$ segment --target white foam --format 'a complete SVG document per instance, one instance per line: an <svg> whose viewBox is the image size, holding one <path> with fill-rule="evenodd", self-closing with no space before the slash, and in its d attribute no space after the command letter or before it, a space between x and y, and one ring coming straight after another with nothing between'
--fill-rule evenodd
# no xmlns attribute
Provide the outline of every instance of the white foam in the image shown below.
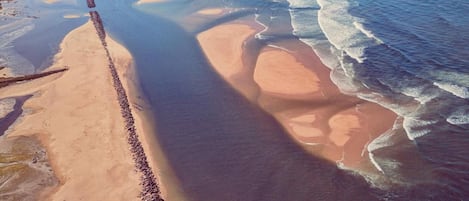
<svg viewBox="0 0 469 201"><path fill-rule="evenodd" d="M419 119L415 117L404 117L403 123L403 127L406 132L407 135L410 140L414 140L425 135L429 134L432 130L425 127L429 127L428 126L437 122L436 120L425 120Z"/></svg>
<svg viewBox="0 0 469 201"><path fill-rule="evenodd" d="M449 123L454 125L458 125L469 124L469 106L465 106L465 108L460 108L454 112L450 114L448 118L445 120Z"/></svg>
<svg viewBox="0 0 469 201"><path fill-rule="evenodd" d="M423 84L421 85L415 86L411 86L405 87L403 86L399 87L399 91L405 95L412 97L423 105L424 104L425 104L431 100L439 96L440 94L434 90L432 92L434 93L428 93L432 90L426 90L427 88L428 87Z"/></svg>
<svg viewBox="0 0 469 201"><path fill-rule="evenodd" d="M317 3L313 0L287 0L289 3L291 8L304 8L313 7L317 6Z"/></svg>
<svg viewBox="0 0 469 201"><path fill-rule="evenodd" d="M393 130L389 129L389 130L379 136L370 142L367 147L368 152L370 152L386 147L392 146L393 144L391 138L393 135Z"/></svg>
<svg viewBox="0 0 469 201"><path fill-rule="evenodd" d="M349 2L345 1L329 0L317 0L321 8L318 12L318 22L323 32L334 47L345 52L349 56L356 60L357 62L361 63L365 60L364 52L365 48L380 44L381 40L377 40L377 37L368 37L372 33L363 29L356 28L356 24L362 20L355 17L348 13L348 9L350 6Z"/></svg>
<svg viewBox="0 0 469 201"><path fill-rule="evenodd" d="M290 53L294 53L294 51L286 48L285 47L277 46L279 45L268 44L267 46L277 49L285 51Z"/></svg>
<svg viewBox="0 0 469 201"><path fill-rule="evenodd" d="M436 82L433 84L441 89L442 89L451 93L456 96L466 99L468 99L469 97L469 88L467 87L460 86L456 84L440 82Z"/></svg>
<svg viewBox="0 0 469 201"><path fill-rule="evenodd" d="M354 20L353 24L356 28L366 35L368 38L376 40L380 45L381 43L382 45L383 41L373 34L372 31L365 29L364 25L362 23L355 21Z"/></svg>
<svg viewBox="0 0 469 201"><path fill-rule="evenodd" d="M261 39L262 40L268 38L262 35L262 33L266 32L268 30L268 26L267 26L260 21L258 19L260 15L259 14L255 14L255 19L256 23L257 23L265 28L261 31L255 34L255 38L257 39Z"/></svg>
<svg viewBox="0 0 469 201"><path fill-rule="evenodd" d="M370 160L377 170L384 174L384 172L382 168L381 167L374 158L374 157L373 153L369 152L369 158Z"/></svg>

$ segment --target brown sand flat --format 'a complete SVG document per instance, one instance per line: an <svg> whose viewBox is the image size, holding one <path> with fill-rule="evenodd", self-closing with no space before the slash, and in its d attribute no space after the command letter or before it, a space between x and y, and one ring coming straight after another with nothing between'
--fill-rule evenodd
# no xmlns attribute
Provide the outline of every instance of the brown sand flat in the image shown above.
<svg viewBox="0 0 469 201"><path fill-rule="evenodd" d="M254 79L263 92L285 95L308 95L319 91L319 79L314 72L306 68L296 60L294 56L285 51L278 51L277 49L269 48L269 50L263 52L259 55L254 74Z"/></svg>
<svg viewBox="0 0 469 201"><path fill-rule="evenodd" d="M377 136L391 128L396 115L383 107L349 96L340 93L329 77L330 70L323 65L311 48L296 40L284 41L276 45L286 47L295 51L294 52L272 47L265 47L258 57L254 71L247 71L242 61L244 43L252 37L255 29L250 27L251 21L238 22L220 25L198 35L198 40L206 55L217 72L235 88L248 98L256 97L255 102L278 119L294 140L312 153L351 168L357 168L368 161L366 151L366 145ZM241 82L235 80L241 75L252 80ZM256 87L259 90L248 90ZM251 94L246 92L255 92L258 94Z"/></svg>
<svg viewBox="0 0 469 201"><path fill-rule="evenodd" d="M59 186L43 194L43 200L136 200L140 190L139 178L134 169L133 163L124 131L124 124L109 73L108 64L104 50L91 21L67 34L61 46L62 51L55 57L55 63L50 69L68 66L70 70L60 75L55 75L15 86L10 86L0 90L0 97L32 93L33 97L25 103L24 108L30 111L17 123L9 134L10 137L26 135L37 135L46 147L54 171L59 180ZM117 65L121 68L130 65L131 57L125 48L108 38L107 42Z"/></svg>

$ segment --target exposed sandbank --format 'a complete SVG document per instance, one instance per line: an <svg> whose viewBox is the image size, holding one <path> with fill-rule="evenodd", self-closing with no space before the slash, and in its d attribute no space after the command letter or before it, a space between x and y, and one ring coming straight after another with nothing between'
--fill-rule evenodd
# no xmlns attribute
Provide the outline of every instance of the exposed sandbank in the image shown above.
<svg viewBox="0 0 469 201"><path fill-rule="evenodd" d="M206 9L200 10L196 13L198 14L205 15L219 15L223 13L224 11L223 9L219 8L208 8L210 9Z"/></svg>
<svg viewBox="0 0 469 201"><path fill-rule="evenodd" d="M69 70L64 73L0 89L0 97L7 97L28 94L34 94L23 106L31 112L23 116L21 121L16 124L7 137L36 135L45 146L55 173L59 180L58 186L43 193L41 197L46 200L66 200L70 199L95 200L108 200L111 195L113 200L136 200L141 189L139 175L136 173L124 130L124 122L122 118L109 72L106 54L91 21L67 34L61 45L61 52L55 56L55 62L50 70L68 66ZM130 53L120 45L108 37L107 42L115 63L121 69L127 68L131 63Z"/></svg>
<svg viewBox="0 0 469 201"><path fill-rule="evenodd" d="M263 109L272 114L284 127L290 133L292 138L312 153L352 168L358 167L367 162L366 145L378 135L391 128L396 115L390 111L373 103L368 102L349 96L340 93L329 77L329 69L325 67L311 49L297 40L292 40L277 45L290 47L295 52L290 52L283 49L268 47L263 48L257 59L254 72L243 64L243 53L246 49L246 42L257 32L250 25L252 21L238 22L222 24L199 34L197 38L206 55L216 71L244 96L260 105Z"/></svg>

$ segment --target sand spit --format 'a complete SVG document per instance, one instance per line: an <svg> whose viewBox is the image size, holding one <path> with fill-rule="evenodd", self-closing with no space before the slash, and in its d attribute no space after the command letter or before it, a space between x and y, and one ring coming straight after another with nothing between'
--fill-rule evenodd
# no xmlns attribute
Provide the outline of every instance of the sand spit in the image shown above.
<svg viewBox="0 0 469 201"><path fill-rule="evenodd" d="M9 128L6 135L1 137L8 139L24 136L36 137L45 148L53 170L59 182L57 186L48 188L36 200L84 200L91 201L114 200L140 200L141 185L140 175L135 169L135 165L126 136L125 123L120 112L120 108L109 71L109 64L108 55L97 36L92 23L88 23L70 32L64 39L60 46L61 51L54 57L54 64L48 69L55 70L67 65L69 70L26 82L15 83L0 89L0 98L17 97L32 95L23 105L24 111L16 122ZM115 65L124 70L131 65L131 57L129 51L107 37L106 42Z"/></svg>
<svg viewBox="0 0 469 201"><path fill-rule="evenodd" d="M141 183L142 187L141 198L146 201L152 201L163 200L160 195L160 191L156 181L156 177L154 175L152 170L149 165L148 161L141 143L136 132L135 123L130 107L126 93L121 82L115 66L109 52L105 38L106 34L103 28L102 21L97 11L91 11L90 15L99 37L100 38L109 60L109 70L110 68L114 89L116 90L121 111L122 116L125 121L125 126L128 136L128 142L131 146L132 155L137 169L141 174Z"/></svg>

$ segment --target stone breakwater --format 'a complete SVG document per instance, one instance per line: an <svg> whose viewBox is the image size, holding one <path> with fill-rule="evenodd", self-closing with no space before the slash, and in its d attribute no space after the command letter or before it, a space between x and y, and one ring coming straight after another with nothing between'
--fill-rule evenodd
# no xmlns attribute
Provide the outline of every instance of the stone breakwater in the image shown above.
<svg viewBox="0 0 469 201"><path fill-rule="evenodd" d="M121 113L125 121L125 128L128 134L127 138L135 165L137 171L141 173L141 181L142 191L140 196L142 201L161 201L165 200L161 197L159 188L152 170L149 166L148 161L143 148L136 132L135 123L124 87L123 87L114 64L110 55L105 39L106 34L105 33L101 19L97 11L91 11L90 15L99 37L106 52L109 63L109 67L113 81L113 85L117 93L119 105L121 109Z"/></svg>
<svg viewBox="0 0 469 201"><path fill-rule="evenodd" d="M88 8L92 8L96 7L96 5L94 1L95 0L87 0L87 4Z"/></svg>

